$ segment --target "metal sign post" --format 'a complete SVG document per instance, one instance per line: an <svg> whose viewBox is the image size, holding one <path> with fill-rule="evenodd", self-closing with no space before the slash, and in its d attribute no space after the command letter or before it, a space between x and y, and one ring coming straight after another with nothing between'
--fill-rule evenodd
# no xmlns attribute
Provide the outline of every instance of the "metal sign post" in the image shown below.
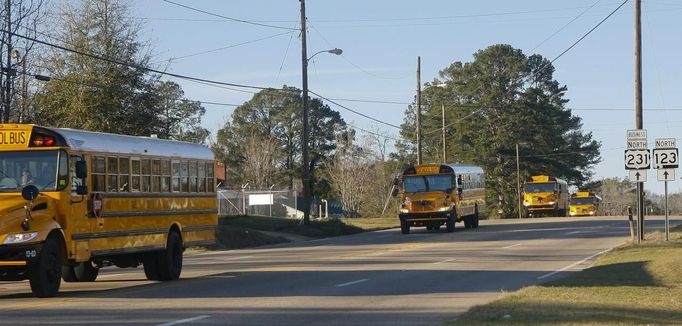
<svg viewBox="0 0 682 326"><path fill-rule="evenodd" d="M653 167L659 171L657 171L658 181L664 181L665 201L665 241L669 241L669 219L668 196L668 181L675 181L675 169L679 167L678 149L676 146L676 138L657 138L655 141L655 148L653 151Z"/></svg>
<svg viewBox="0 0 682 326"><path fill-rule="evenodd" d="M638 192L637 197L637 222L638 230L637 243L641 243L644 238L644 233L643 184L647 179L647 172L650 167L650 151L648 150L647 133L647 129L636 129L632 130L627 130L627 148L625 151L625 168L629 173L629 180L636 183Z"/></svg>

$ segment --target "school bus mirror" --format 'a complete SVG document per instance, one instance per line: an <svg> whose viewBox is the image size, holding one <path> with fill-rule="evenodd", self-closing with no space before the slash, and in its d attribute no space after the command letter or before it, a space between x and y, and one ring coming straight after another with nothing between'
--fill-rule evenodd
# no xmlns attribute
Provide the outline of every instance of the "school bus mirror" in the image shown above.
<svg viewBox="0 0 682 326"><path fill-rule="evenodd" d="M76 177L82 179L86 177L87 175L87 166L86 161L77 161L76 164Z"/></svg>
<svg viewBox="0 0 682 326"><path fill-rule="evenodd" d="M30 201L31 201L37 198L39 193L39 189L36 186L32 185L28 185L22 188L22 196L25 200Z"/></svg>
<svg viewBox="0 0 682 326"><path fill-rule="evenodd" d="M87 195L88 191L88 190L87 186L81 185L76 187L76 194L79 195Z"/></svg>
<svg viewBox="0 0 682 326"><path fill-rule="evenodd" d="M399 178L395 177L393 180L393 185L398 186L400 182L399 183Z"/></svg>
<svg viewBox="0 0 682 326"><path fill-rule="evenodd" d="M392 193L391 192L392 197L396 197L398 195L399 191L397 188L393 188Z"/></svg>

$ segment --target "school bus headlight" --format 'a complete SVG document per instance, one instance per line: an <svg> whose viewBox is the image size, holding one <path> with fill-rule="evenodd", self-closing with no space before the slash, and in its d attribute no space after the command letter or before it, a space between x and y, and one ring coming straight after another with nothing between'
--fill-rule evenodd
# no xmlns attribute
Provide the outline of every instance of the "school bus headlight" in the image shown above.
<svg viewBox="0 0 682 326"><path fill-rule="evenodd" d="M595 213L595 211L591 211L590 210L589 215L594 215Z"/></svg>
<svg viewBox="0 0 682 326"><path fill-rule="evenodd" d="M442 207L438 209L439 212L443 212L451 210L450 209L450 207Z"/></svg>
<svg viewBox="0 0 682 326"><path fill-rule="evenodd" d="M24 233L17 233L9 234L5 239L2 244L11 244L22 243L30 241L36 238L38 234L38 232L28 232Z"/></svg>
<svg viewBox="0 0 682 326"><path fill-rule="evenodd" d="M552 201L548 202L549 205L553 205L556 204L556 201Z"/></svg>
<svg viewBox="0 0 682 326"><path fill-rule="evenodd" d="M405 208L401 208L400 211L402 213L409 213L409 209Z"/></svg>
<svg viewBox="0 0 682 326"><path fill-rule="evenodd" d="M524 201L523 204L525 206L530 206L531 205L530 202L528 202Z"/></svg>

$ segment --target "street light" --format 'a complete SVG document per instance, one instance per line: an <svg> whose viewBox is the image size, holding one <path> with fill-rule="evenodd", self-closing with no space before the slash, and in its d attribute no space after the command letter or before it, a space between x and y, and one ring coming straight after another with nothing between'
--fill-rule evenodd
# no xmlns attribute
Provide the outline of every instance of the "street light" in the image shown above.
<svg viewBox="0 0 682 326"><path fill-rule="evenodd" d="M311 193L310 174L308 147L309 143L308 118L308 71L307 73L308 62L317 54L325 52L340 55L343 51L337 48L329 50L318 51L309 57L307 56L306 31L305 0L300 0L301 8L301 28L302 50L302 91L303 95L302 120L303 124L302 133L302 178L304 206L304 212L303 223L307 225L310 220L310 197Z"/></svg>

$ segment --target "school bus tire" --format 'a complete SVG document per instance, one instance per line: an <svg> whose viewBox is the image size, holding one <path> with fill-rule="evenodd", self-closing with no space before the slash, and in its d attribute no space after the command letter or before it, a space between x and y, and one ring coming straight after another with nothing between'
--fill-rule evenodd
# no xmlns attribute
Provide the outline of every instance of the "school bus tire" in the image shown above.
<svg viewBox="0 0 682 326"><path fill-rule="evenodd" d="M446 231L449 232L454 232L455 230L456 216L455 218L454 214L449 214L451 215L448 215L446 223Z"/></svg>
<svg viewBox="0 0 682 326"><path fill-rule="evenodd" d="M79 282L93 282L97 279L99 268L93 265L92 261L85 261L87 262L82 262L77 265L73 268L76 279Z"/></svg>
<svg viewBox="0 0 682 326"><path fill-rule="evenodd" d="M477 228L479 227L479 223L480 217L478 205L475 205L475 212L472 218L472 228Z"/></svg>
<svg viewBox="0 0 682 326"><path fill-rule="evenodd" d="M157 262L158 260L158 270L159 280L164 281L177 280L181 274L183 261L183 249L180 235L176 231L171 231L168 236L167 245L165 250L158 252Z"/></svg>
<svg viewBox="0 0 682 326"><path fill-rule="evenodd" d="M401 233L404 234L409 234L410 232L410 226L409 222L403 221L401 221Z"/></svg>
<svg viewBox="0 0 682 326"><path fill-rule="evenodd" d="M56 296L59 290L62 277L62 247L60 237L51 235L46 240L35 264L31 266L29 274L29 281L32 292L36 297L43 298L52 297Z"/></svg>
<svg viewBox="0 0 682 326"><path fill-rule="evenodd" d="M74 272L74 267L70 265L62 265L62 277L63 281L68 282L77 282L78 280L76 277L75 270Z"/></svg>
<svg viewBox="0 0 682 326"><path fill-rule="evenodd" d="M146 278L151 281L156 281L160 280L158 269L158 261L157 257L158 253L156 252L152 252L146 254L143 258L142 262Z"/></svg>

